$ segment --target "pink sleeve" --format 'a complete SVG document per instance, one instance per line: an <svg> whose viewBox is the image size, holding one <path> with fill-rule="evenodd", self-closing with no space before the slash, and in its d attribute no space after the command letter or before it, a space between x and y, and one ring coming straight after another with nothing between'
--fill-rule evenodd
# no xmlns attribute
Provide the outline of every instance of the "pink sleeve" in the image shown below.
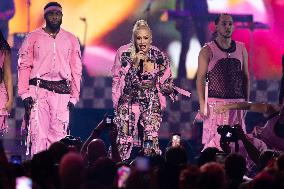
<svg viewBox="0 0 284 189"><path fill-rule="evenodd" d="M161 52L164 60L164 68L162 72L162 75L160 79L160 83L163 84L164 84L165 81L169 79L173 80L172 79L172 74L170 65L170 61L167 56L163 55L165 54Z"/></svg>
<svg viewBox="0 0 284 189"><path fill-rule="evenodd" d="M78 40L75 38L73 38L72 41L72 46L70 63L71 73L71 80L70 78L71 84L71 92L70 103L71 101L74 105L75 104L79 101L80 91L80 87L82 72L82 68L81 55L80 46Z"/></svg>
<svg viewBox="0 0 284 189"><path fill-rule="evenodd" d="M29 93L29 83L30 75L32 67L33 61L33 47L32 36L30 36L28 35L24 41L19 51L18 68L18 95L23 99L24 99L30 96Z"/></svg>
<svg viewBox="0 0 284 189"><path fill-rule="evenodd" d="M121 93L120 84L120 73L119 73L121 68L120 55L120 51L118 50L116 55L115 58L113 66L111 70L112 74L112 94L113 106L116 110L117 104L118 106L118 101L120 97Z"/></svg>
<svg viewBox="0 0 284 189"><path fill-rule="evenodd" d="M163 110L166 106L166 99L162 91L163 91L163 88L167 88L167 85L169 85L169 83L172 83L172 75L170 66L170 62L168 58L162 53L164 62L164 69L162 70L162 74L160 78L158 86L157 87L159 92L158 96L159 95L161 107Z"/></svg>

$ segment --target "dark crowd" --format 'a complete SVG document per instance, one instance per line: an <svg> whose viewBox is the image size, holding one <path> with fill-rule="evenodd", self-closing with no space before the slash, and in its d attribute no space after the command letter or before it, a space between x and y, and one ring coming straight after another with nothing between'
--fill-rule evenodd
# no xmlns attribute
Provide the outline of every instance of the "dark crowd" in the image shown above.
<svg viewBox="0 0 284 189"><path fill-rule="evenodd" d="M247 156L234 151L230 152L230 146L234 146L234 141L222 141L223 152L213 147L209 147L205 149L195 158L189 158L188 151L188 147L185 140L174 140L170 141L165 152L160 155L151 150L151 145L142 148L133 153L129 159L121 161L117 148L116 140L117 136L117 129L113 123L106 123L105 117L92 132L88 139L83 144L80 139L72 136L68 136L59 141L52 144L48 150L35 154L31 160L21 161L13 156L8 160L2 145L0 153L0 188L20 188L20 186L42 189L110 189L115 188L138 189L195 189L221 189L226 188L230 189L247 188L255 189L260 188L284 188L284 156L281 151L269 150L260 151L251 141L238 125L234 128L240 150L243 145L247 152ZM101 138L102 132L108 133L109 147L107 147L105 142Z"/></svg>

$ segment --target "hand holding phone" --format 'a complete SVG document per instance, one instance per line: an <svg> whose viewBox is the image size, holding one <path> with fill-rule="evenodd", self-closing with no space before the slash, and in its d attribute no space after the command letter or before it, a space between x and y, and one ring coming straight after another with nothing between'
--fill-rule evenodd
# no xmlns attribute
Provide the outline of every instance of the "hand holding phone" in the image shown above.
<svg viewBox="0 0 284 189"><path fill-rule="evenodd" d="M143 147L144 151L144 155L148 156L152 155L153 145L153 141L151 140L145 140L144 143Z"/></svg>
<svg viewBox="0 0 284 189"><path fill-rule="evenodd" d="M126 182L131 172L130 168L124 165L120 167L119 167L117 171L118 182L117 185L118 183L118 188L124 188L126 186Z"/></svg>
<svg viewBox="0 0 284 189"><path fill-rule="evenodd" d="M106 114L105 121L106 127L111 127L112 126L114 122L113 121L114 116L112 115Z"/></svg>
<svg viewBox="0 0 284 189"><path fill-rule="evenodd" d="M23 176L21 177L17 177L16 180L16 189L32 189L32 179L28 177Z"/></svg>
<svg viewBox="0 0 284 189"><path fill-rule="evenodd" d="M20 155L11 155L10 160L11 163L16 164L21 164L22 163L22 159Z"/></svg>
<svg viewBox="0 0 284 189"><path fill-rule="evenodd" d="M172 137L172 147L176 147L180 146L181 136L178 134L173 134Z"/></svg>

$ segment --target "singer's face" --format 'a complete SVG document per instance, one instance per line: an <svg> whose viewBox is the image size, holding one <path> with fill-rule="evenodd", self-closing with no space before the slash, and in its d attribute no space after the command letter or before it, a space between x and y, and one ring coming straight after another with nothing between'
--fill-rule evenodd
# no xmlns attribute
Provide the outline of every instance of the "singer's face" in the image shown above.
<svg viewBox="0 0 284 189"><path fill-rule="evenodd" d="M216 26L216 30L219 36L223 37L224 38L230 38L232 37L233 27L234 29L233 24L233 20L231 16L229 15L222 15L220 18L220 19L217 25Z"/></svg>
<svg viewBox="0 0 284 189"><path fill-rule="evenodd" d="M137 52L142 51L146 53L149 51L150 46L152 42L152 36L150 31L148 31L150 30L146 28L142 28L138 30L135 33L134 41L135 43L136 49L139 51Z"/></svg>

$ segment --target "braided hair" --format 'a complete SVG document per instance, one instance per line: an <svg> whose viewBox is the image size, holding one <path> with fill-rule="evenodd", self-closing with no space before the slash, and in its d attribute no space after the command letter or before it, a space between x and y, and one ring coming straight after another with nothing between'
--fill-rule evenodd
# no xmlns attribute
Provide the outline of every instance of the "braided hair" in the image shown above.
<svg viewBox="0 0 284 189"><path fill-rule="evenodd" d="M4 54L9 53L9 54L11 53L11 49L8 43L5 39L1 30L0 31L0 56ZM0 83L2 83L4 76L4 71L2 67L0 67Z"/></svg>
<svg viewBox="0 0 284 189"><path fill-rule="evenodd" d="M10 52L11 50L11 49L8 43L5 39L1 30L0 31L0 50L3 54L3 51L7 51Z"/></svg>

